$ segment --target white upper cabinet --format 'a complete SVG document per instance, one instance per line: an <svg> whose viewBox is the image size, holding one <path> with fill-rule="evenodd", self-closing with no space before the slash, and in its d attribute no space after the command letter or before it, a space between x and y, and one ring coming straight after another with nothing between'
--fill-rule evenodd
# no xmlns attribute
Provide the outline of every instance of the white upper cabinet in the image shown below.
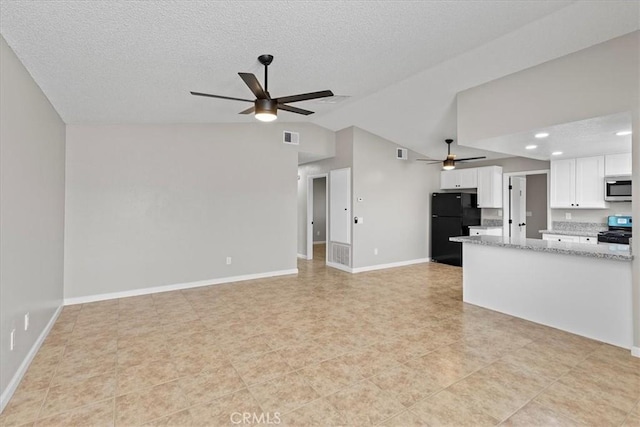
<svg viewBox="0 0 640 427"><path fill-rule="evenodd" d="M568 208L575 207L575 159L551 161L550 208Z"/></svg>
<svg viewBox="0 0 640 427"><path fill-rule="evenodd" d="M467 169L458 169L447 171L441 171L441 189L463 189L476 188L478 184L477 181L477 169L473 168Z"/></svg>
<svg viewBox="0 0 640 427"><path fill-rule="evenodd" d="M477 168L470 168L466 169L462 169L458 170L460 176L460 180L461 188L476 188L478 185L478 181Z"/></svg>
<svg viewBox="0 0 640 427"><path fill-rule="evenodd" d="M576 159L576 206L582 208L606 208L606 203L604 199L604 156L581 158Z"/></svg>
<svg viewBox="0 0 640 427"><path fill-rule="evenodd" d="M613 154L605 156L605 176L609 176L632 175L632 158L631 153L623 153L621 154Z"/></svg>
<svg viewBox="0 0 640 427"><path fill-rule="evenodd" d="M477 193L478 207L483 208L503 208L502 198L503 194L502 189L502 167L498 166L490 166L477 168Z"/></svg>
<svg viewBox="0 0 640 427"><path fill-rule="evenodd" d="M604 155L584 158L559 160L551 162L551 169L550 208L606 208L606 203L604 199Z"/></svg>

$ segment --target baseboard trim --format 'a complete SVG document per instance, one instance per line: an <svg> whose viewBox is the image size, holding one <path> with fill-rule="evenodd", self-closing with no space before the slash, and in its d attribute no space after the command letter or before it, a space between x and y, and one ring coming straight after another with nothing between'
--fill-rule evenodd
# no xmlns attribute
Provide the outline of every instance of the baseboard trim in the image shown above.
<svg viewBox="0 0 640 427"><path fill-rule="evenodd" d="M339 264L332 262L328 262L327 260L326 264L329 268L330 267L346 272L351 273L353 273L352 269L350 267Z"/></svg>
<svg viewBox="0 0 640 427"><path fill-rule="evenodd" d="M307 256L303 254L298 253L297 256L297 258L304 259L302 260L307 260Z"/></svg>
<svg viewBox="0 0 640 427"><path fill-rule="evenodd" d="M378 270L399 267L417 264L430 262L430 258L422 258L418 259L397 262L384 264L375 265L363 267L353 268L351 269L353 273L357 273Z"/></svg>
<svg viewBox="0 0 640 427"><path fill-rule="evenodd" d="M60 314L64 306L60 305L53 314L49 321L35 342L4 391L0 396L0 413L2 413L18 387L30 364L45 340Z"/></svg>
<svg viewBox="0 0 640 427"><path fill-rule="evenodd" d="M632 346L631 351L632 356L640 358L640 347L638 346Z"/></svg>
<svg viewBox="0 0 640 427"><path fill-rule="evenodd" d="M111 293L69 298L64 298L64 305L73 305L101 301L143 295L186 289L243 281L280 276L298 274L298 268L285 270L236 276L176 284L138 289Z"/></svg>
<svg viewBox="0 0 640 427"><path fill-rule="evenodd" d="M314 245L322 244L326 244L326 241L314 241L313 244Z"/></svg>

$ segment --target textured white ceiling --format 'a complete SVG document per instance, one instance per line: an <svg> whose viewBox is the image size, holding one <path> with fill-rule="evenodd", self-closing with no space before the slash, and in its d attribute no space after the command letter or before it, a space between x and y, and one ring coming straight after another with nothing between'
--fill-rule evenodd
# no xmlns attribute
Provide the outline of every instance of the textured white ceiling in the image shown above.
<svg viewBox="0 0 640 427"><path fill-rule="evenodd" d="M262 68L255 58L264 52L276 56L269 70L269 89L273 97L325 89L351 97L339 104L324 104L312 101L295 104L317 112L308 118L281 111L280 121L310 120L334 130L353 124L425 154L440 157L444 137L455 137L455 92L637 29L637 2L503 1L64 1L0 1L0 31L67 123L187 123L253 121L253 117L238 115L246 103L195 97L187 93L191 90L244 98L252 96L236 72L253 72L262 80ZM459 155L475 154L479 151L460 147Z"/></svg>
<svg viewBox="0 0 640 427"><path fill-rule="evenodd" d="M527 157L542 160L584 157L616 153L632 152L632 139L630 135L619 136L615 133L622 131L630 131L632 127L631 113L620 113L612 115L597 117L543 128L533 129L529 131L511 135L504 135L476 142L489 149L515 156ZM550 134L547 138L538 139L533 135L543 132ZM536 149L526 150L527 145L536 145ZM551 152L562 152L562 155L552 156Z"/></svg>

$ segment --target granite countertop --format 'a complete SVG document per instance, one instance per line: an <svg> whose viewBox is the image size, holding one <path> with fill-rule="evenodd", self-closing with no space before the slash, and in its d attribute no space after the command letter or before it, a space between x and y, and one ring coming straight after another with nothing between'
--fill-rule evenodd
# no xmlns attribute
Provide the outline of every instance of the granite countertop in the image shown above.
<svg viewBox="0 0 640 427"><path fill-rule="evenodd" d="M537 239L513 239L509 237L495 236L460 236L456 237L450 237L449 241L499 247L503 247L519 249L563 254L624 261L631 261L633 257L630 252L628 245L604 244L600 244L596 245L553 241Z"/></svg>
<svg viewBox="0 0 640 427"><path fill-rule="evenodd" d="M480 225L476 226L469 226L470 229L481 229L485 230L490 229L501 229L504 227L500 226L484 225Z"/></svg>
<svg viewBox="0 0 640 427"><path fill-rule="evenodd" d="M605 231L603 230L569 230L563 229L559 230L539 230L540 233L546 234L565 235L570 236L593 237L597 237L599 231Z"/></svg>

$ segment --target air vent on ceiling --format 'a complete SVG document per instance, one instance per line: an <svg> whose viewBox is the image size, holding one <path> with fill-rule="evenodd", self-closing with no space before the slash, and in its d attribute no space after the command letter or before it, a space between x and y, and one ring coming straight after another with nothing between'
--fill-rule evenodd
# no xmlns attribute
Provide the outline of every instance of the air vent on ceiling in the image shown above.
<svg viewBox="0 0 640 427"><path fill-rule="evenodd" d="M284 131L283 134L283 143L293 145L299 145L299 133L290 131Z"/></svg>
<svg viewBox="0 0 640 427"><path fill-rule="evenodd" d="M397 148L396 151L396 158L402 160L407 160L408 158L408 150L404 148Z"/></svg>

